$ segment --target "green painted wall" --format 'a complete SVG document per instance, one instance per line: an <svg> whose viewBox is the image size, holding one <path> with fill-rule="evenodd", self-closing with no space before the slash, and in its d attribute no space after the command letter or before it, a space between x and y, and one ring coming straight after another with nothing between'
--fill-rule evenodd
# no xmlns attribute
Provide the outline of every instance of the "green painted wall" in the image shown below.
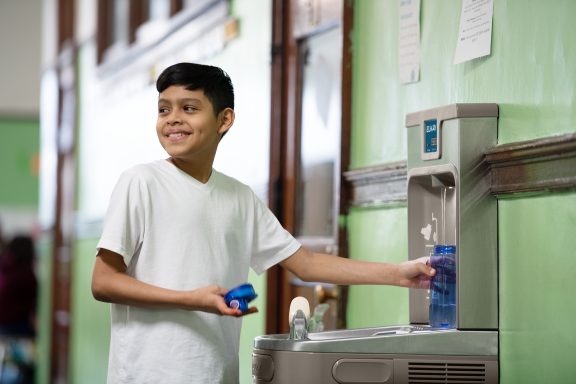
<svg viewBox="0 0 576 384"><path fill-rule="evenodd" d="M574 320L576 313L576 302L573 297L576 290L576 238L573 233L576 226L576 192L510 200L499 201L500 263L500 323L501 383L572 383L576 375L575 357L576 339Z"/></svg>
<svg viewBox="0 0 576 384"><path fill-rule="evenodd" d="M0 191L0 206L9 207L20 207L37 208L39 191L38 172L39 130L39 120L31 118L0 118L0 173L2 184Z"/></svg>
<svg viewBox="0 0 576 384"><path fill-rule="evenodd" d="M414 84L400 86L398 76L398 0L364 0L355 2L353 41L353 114L351 168L358 168L406 159L406 138L404 120L406 113L457 102L494 102L500 105L498 140L500 144L572 132L576 132L576 24L570 20L576 12L576 1L494 0L492 56L457 65L452 65L459 24L461 1L441 1L421 0L421 80ZM499 201L500 324L501 328L501 383L573 382L576 375L576 367L573 363L576 335L572 325L576 310L572 296L575 289L572 277L576 271L574 229L576 225L576 193L542 195L537 197L523 196ZM372 260L405 259L407 253L405 208L351 210L348 222L351 257ZM407 322L407 295L402 291L387 291L379 287L352 287L349 305L348 327L357 327Z"/></svg>
<svg viewBox="0 0 576 384"><path fill-rule="evenodd" d="M379 210L373 209L354 209L349 213L348 224L350 229L349 244L351 258L373 261L400 262L407 259L407 234L406 230L407 220L407 213L406 209L399 207ZM408 290L396 287L381 286L357 285L349 287L349 300L347 322L349 328L368 327L408 323Z"/></svg>

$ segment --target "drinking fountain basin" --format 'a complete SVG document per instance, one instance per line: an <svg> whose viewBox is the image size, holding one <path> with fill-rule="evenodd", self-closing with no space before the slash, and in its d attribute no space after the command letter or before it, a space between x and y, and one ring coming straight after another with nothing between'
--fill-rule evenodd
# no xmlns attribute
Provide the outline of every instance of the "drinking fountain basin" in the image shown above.
<svg viewBox="0 0 576 384"><path fill-rule="evenodd" d="M498 331L437 329L426 326L405 325L381 327L353 329L308 333L308 340L290 340L287 334L274 334L258 336L254 341L252 373L254 384L280 384L285 383L316 384L373 383L400 383L429 382L416 380L449 379L455 382L495 383L498 379Z"/></svg>
<svg viewBox="0 0 576 384"><path fill-rule="evenodd" d="M497 355L498 331L461 331L454 329L436 329L425 326L403 325L405 326L393 326L339 330L314 333L308 333L308 340L289 340L287 334L276 334L264 335L256 337L254 343L254 349L265 350L316 352L324 352L329 353L338 352L361 353L446 354L481 355Z"/></svg>

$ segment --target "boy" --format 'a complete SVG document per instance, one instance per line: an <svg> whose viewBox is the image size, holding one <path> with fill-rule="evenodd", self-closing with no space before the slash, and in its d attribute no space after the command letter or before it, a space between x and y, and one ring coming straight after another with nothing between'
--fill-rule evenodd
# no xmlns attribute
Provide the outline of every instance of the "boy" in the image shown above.
<svg viewBox="0 0 576 384"><path fill-rule="evenodd" d="M434 271L424 263L408 262L397 265L356 261L308 251L283 229L274 216L248 187L212 168L219 141L234 123L234 99L232 81L220 68L190 63L180 63L165 69L157 80L158 104L157 136L170 158L131 168L121 176L111 198L93 272L92 291L96 299L112 303L112 325L108 383L238 383L238 354L241 311L227 307L223 298L227 290L246 281L250 267L259 273L278 263L303 280L347 284L389 284L407 287L425 287Z"/></svg>

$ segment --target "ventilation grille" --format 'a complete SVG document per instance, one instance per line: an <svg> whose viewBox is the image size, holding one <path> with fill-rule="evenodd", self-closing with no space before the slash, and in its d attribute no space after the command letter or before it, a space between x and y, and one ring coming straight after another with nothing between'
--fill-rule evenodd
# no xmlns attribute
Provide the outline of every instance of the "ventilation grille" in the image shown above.
<svg viewBox="0 0 576 384"><path fill-rule="evenodd" d="M431 362L408 362L408 384L421 384L440 383L451 384L462 383L466 384L479 383L486 383L486 366L482 363L465 363Z"/></svg>

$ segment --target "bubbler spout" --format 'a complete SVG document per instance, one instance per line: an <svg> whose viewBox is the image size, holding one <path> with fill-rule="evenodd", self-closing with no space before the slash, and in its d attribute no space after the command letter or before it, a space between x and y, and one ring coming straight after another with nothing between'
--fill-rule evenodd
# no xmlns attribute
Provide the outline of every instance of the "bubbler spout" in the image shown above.
<svg viewBox="0 0 576 384"><path fill-rule="evenodd" d="M304 340L308 339L308 332L307 328L308 326L308 320L305 315L303 311L299 309L294 314L290 323L290 334L289 339L294 340Z"/></svg>
<svg viewBox="0 0 576 384"><path fill-rule="evenodd" d="M305 298L300 296L293 299L290 305L289 314L289 324L290 330L289 339L294 340L304 340L308 339L308 323L310 315L310 308L308 300Z"/></svg>

